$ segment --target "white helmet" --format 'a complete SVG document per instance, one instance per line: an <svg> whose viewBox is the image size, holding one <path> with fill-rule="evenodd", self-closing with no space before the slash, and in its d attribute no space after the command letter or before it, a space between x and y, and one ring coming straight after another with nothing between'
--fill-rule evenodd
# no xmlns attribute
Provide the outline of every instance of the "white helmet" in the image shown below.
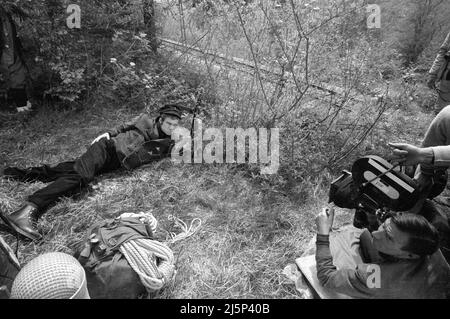
<svg viewBox="0 0 450 319"><path fill-rule="evenodd" d="M85 271L78 261L70 255L59 252L52 252L43 254L30 261L18 274L13 283L11 293L11 299L89 299L90 297L87 288Z"/></svg>

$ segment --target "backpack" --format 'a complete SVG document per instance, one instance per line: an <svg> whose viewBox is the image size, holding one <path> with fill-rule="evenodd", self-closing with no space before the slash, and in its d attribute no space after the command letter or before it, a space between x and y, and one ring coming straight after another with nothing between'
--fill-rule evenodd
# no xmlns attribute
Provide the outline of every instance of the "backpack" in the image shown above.
<svg viewBox="0 0 450 319"><path fill-rule="evenodd" d="M142 223L138 218L130 217L125 218L124 217L111 220L107 220L96 223L89 229L85 239L79 244L74 255L85 269L86 275L87 285L91 298L96 299L136 299L145 295L147 290L141 281L138 275L132 268L125 257L120 251L120 246L131 240L140 239L151 239L153 235L151 227L146 223Z"/></svg>

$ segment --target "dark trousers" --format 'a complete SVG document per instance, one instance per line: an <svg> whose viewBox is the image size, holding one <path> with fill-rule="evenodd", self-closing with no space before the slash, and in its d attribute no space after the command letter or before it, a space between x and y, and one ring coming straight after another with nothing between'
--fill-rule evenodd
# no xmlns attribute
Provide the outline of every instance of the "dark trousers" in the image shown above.
<svg viewBox="0 0 450 319"><path fill-rule="evenodd" d="M6 176L15 179L28 182L39 181L50 184L34 193L28 197L28 201L37 206L41 211L57 201L61 197L73 196L80 193L82 189L98 175L118 169L121 165L118 159L113 141L104 138L89 147L81 157L74 161L69 161L60 163L52 167L45 165L38 167L34 167L23 169L12 167L6 168L4 172Z"/></svg>

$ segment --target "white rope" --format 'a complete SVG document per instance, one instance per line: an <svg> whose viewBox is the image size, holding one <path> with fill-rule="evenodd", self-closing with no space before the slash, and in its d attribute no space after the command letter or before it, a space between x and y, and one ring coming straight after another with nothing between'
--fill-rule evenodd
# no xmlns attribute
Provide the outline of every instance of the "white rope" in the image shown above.
<svg viewBox="0 0 450 319"><path fill-rule="evenodd" d="M202 223L201 219L197 218L194 218L191 222L190 226L188 228L185 222L173 215L169 215L168 218L169 220L174 222L176 227L181 229L180 233L176 234L173 232L168 232L168 234L172 238L166 241L172 244L180 240L187 238L191 236L200 228Z"/></svg>
<svg viewBox="0 0 450 319"><path fill-rule="evenodd" d="M121 245L120 250L125 257L132 268L138 275L143 285L150 291L159 290L171 281L174 277L176 273L174 262L174 256L172 251L166 244L155 240L147 239L131 240ZM172 244L185 238L189 237L197 231L201 225L201 220L198 218L193 219L189 227L180 219L172 215L168 219L175 222L175 227L181 228L179 235L172 232L168 233L172 239L165 241ZM138 214L128 213L121 214L119 218L128 217L139 218L141 222L149 224L154 234L158 223L154 216L150 213L139 212Z"/></svg>
<svg viewBox="0 0 450 319"><path fill-rule="evenodd" d="M173 252L164 244L156 240L144 239L137 239L135 240L131 240L123 244L120 248L120 250L124 255L132 268L138 275L143 285L150 291L155 291L160 289L174 278L176 272L175 269Z"/></svg>

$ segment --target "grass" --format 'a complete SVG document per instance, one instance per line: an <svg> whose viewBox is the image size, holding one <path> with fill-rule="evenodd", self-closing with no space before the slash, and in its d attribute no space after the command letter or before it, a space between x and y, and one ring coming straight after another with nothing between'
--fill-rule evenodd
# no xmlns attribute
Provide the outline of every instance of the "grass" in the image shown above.
<svg viewBox="0 0 450 319"><path fill-rule="evenodd" d="M315 233L314 217L326 202L327 193L326 178L307 178L287 190L276 188L263 180L251 177L244 170L224 165L175 165L166 160L129 172L121 171L99 176L85 193L75 198L63 198L41 218L39 225L45 239L38 244L22 240L18 242L19 260L23 265L41 253L55 251L72 253L71 243L83 238L88 228L97 221L115 217L125 212L152 212L159 222L156 238L162 241L169 239L168 232L179 233L170 217L175 216L189 224L198 217L202 222L201 227L190 237L170 245L175 254L177 275L174 281L156 294L154 298L302 298L282 274L284 267L300 256ZM111 106L100 107L102 97L98 97L97 105L78 110L55 110L43 107L32 117L0 122L0 166L7 165L23 167L44 164L54 164L81 156L95 136L135 116L136 112ZM370 144L366 154L385 152L387 141L407 141L417 145L434 115L422 113L420 106L412 104L389 110L369 138ZM261 101L254 99L253 93L258 92L256 83L243 76L236 81L223 76L212 87L217 88L217 98L223 97L224 104L238 101L242 107L226 111L224 105L219 105L210 112L210 120L223 124L231 111L248 110L252 99L257 107ZM0 208L12 212L33 192L44 186L44 183L22 183L0 179ZM169 100L178 95L184 96L191 91L178 92L186 86L169 80L193 77L195 72L186 76L180 71L174 76L158 80L147 100L151 104ZM240 28L234 24L223 24L222 29L235 28L236 38L220 42L222 38L205 37L211 47L227 46L227 54L252 59ZM309 153L299 146L298 162L310 156L316 161L319 156L329 156L329 144L325 144ZM176 16L165 19L164 33L178 40L179 26ZM350 223L352 219L351 211L337 210L336 227ZM176 58L165 63L157 73L164 76L166 72L177 68ZM16 237L0 229L0 234L15 249ZM192 36L203 34L197 26L188 25ZM237 112L236 119L248 122L249 117ZM359 109L352 109L348 123L357 116ZM127 102L131 108L135 100L131 98ZM392 91L403 91L400 85ZM300 129L289 134L302 133Z"/></svg>
<svg viewBox="0 0 450 319"><path fill-rule="evenodd" d="M156 238L162 241L169 239L167 232L180 233L168 216L174 215L189 225L194 218L200 218L203 224L194 235L170 245L176 257L177 275L173 283L157 293L155 298L300 298L293 285L287 282L282 274L283 268L299 257L314 234L314 216L326 201L326 189L318 187L313 179L301 185L301 196L275 189L259 180L250 178L244 171L223 165L208 165L194 164L174 165L168 159L130 172L120 171L100 176L86 193L76 198L64 198L46 213L40 221L40 227L45 236L44 241L38 244L20 240L18 249L20 262L24 264L43 252L60 251L72 254L71 243L82 238L90 225L99 220L115 217L125 212L152 212L159 222ZM34 116L23 122L8 122L0 130L2 155L1 164L24 166L44 163L53 164L79 156L97 135L135 115L126 110L105 109L54 112L43 108ZM41 183L22 183L14 181L0 180L0 204L9 211L16 208L34 191L45 185ZM336 227L351 222L352 215L348 210L338 210ZM0 234L14 249L16 244L15 236L1 230ZM396 121L402 116L393 114L392 119ZM409 113L412 120L420 114Z"/></svg>
<svg viewBox="0 0 450 319"><path fill-rule="evenodd" d="M181 232L168 217L176 216L189 225L196 217L202 221L201 227L190 237L170 245L175 254L177 273L175 280L152 297L159 298L296 298L302 297L282 274L284 267L300 256L315 233L314 217L327 201L327 178L310 177L285 189L276 188L267 180L254 177L238 167L200 164L173 165L168 159L130 172L120 171L99 176L85 193L75 198L63 198L40 219L39 225L45 239L39 244L21 240L18 247L19 259L23 265L43 252L59 251L72 254L71 243L83 238L88 228L97 221L115 217L125 212L152 212L159 222L156 238L162 241L169 239L168 232ZM134 117L138 111L102 105L99 98L96 105L76 110L42 108L32 116L3 121L0 127L0 166L36 166L74 159L82 154L97 135ZM405 141L418 144L433 116L422 112L418 105L411 104L399 109L390 109L371 136L373 146L368 153L379 153L388 141ZM0 179L0 208L12 212L33 192L44 186L43 182L22 183ZM338 209L336 227L350 223L352 219L352 212ZM0 234L12 247L16 248L16 237L0 229ZM190 124L188 119L182 124L189 128ZM304 156L318 156L322 154L304 154Z"/></svg>
<svg viewBox="0 0 450 319"><path fill-rule="evenodd" d="M175 280L152 297L163 298L296 298L302 297L282 274L282 270L305 250L315 231L314 216L326 202L326 190L321 180L309 179L287 191L273 187L261 179L256 179L237 167L222 165L191 164L175 165L168 159L139 168L131 172L120 171L99 176L85 193L75 198L63 198L40 219L40 227L45 239L38 244L22 240L18 242L19 261L23 264L42 253L56 251L72 254L71 243L83 238L88 228L97 221L115 217L125 212L151 212L159 222L156 238L162 241L169 240L168 232L180 233L169 216L177 216L188 225L197 217L202 221L201 227L190 237L169 245L175 254L177 273ZM1 165L26 166L57 163L61 161L73 159L82 154L93 139L102 132L135 116L131 111L124 109L98 108L79 110L54 110L42 108L32 117L4 123L0 130ZM411 107L407 110L390 111L386 122L380 127L383 131L380 138L402 140L418 144L433 115L421 113L419 108ZM29 194L43 187L43 183L24 183L0 179L0 206L11 212L21 204ZM350 223L352 219L352 212L345 210L337 210L336 227ZM17 245L15 236L0 230L0 234L14 249Z"/></svg>
<svg viewBox="0 0 450 319"><path fill-rule="evenodd" d="M196 217L202 221L201 227L190 237L170 245L175 254L177 275L174 281L152 297L163 298L301 298L295 287L284 278L281 270L300 256L315 233L314 217L326 202L327 193L326 178L309 177L287 189L277 188L262 178L253 178L245 170L225 165L174 165L168 159L130 172L120 171L99 176L85 193L75 198L63 198L41 218L39 225L44 236L44 241L38 244L20 240L18 249L20 262L24 264L43 252L60 251L72 254L71 244L83 237L90 226L98 220L115 217L125 212L152 212L159 222L156 238L162 241L169 239L168 232L181 232L168 217L176 216L189 225ZM54 164L79 157L97 135L134 117L137 112L111 106L102 106L100 96L95 106L74 110L42 108L32 117L11 119L0 124L0 165L23 167L44 164ZM433 116L422 112L418 105L409 105L403 108L389 110L370 138L373 146L368 153L378 153L389 140L402 141L418 144ZM0 179L0 207L12 213L33 192L44 186L44 183L22 183ZM352 212L338 209L336 227L352 222ZM0 234L15 249L16 237L0 229ZM150 98L156 100L164 98L160 88L156 87ZM317 157L327 150L325 144L323 149L302 156ZM188 118L183 125L189 129L190 125ZM170 83L163 87L170 93Z"/></svg>
<svg viewBox="0 0 450 319"><path fill-rule="evenodd" d="M310 194L305 201L271 188L246 176L244 171L220 165L174 165L168 159L130 172L120 171L100 176L86 193L76 198L63 198L40 219L40 228L46 238L38 244L20 240L18 249L20 262L24 264L43 252L60 251L72 254L71 242L82 238L90 225L102 219L115 217L125 212L152 212L159 222L157 238L163 241L169 238L167 232L180 232L167 217L174 215L189 224L195 218L200 218L203 223L195 234L170 246L175 253L178 273L173 283L159 292L155 298L299 298L292 285L286 283L281 273L282 269L302 253L302 249L314 234L314 215L325 201L325 191L313 192L315 187L311 183ZM24 122L8 122L0 130L2 155L1 164L24 166L44 163L53 164L79 156L99 133L134 116L126 110L68 111L52 111L41 109L36 115ZM0 202L4 209L11 211L19 206L29 194L44 186L43 182L21 183L16 181L0 180ZM16 244L15 236L1 230L0 234L14 249ZM350 215L345 211L338 218L342 224L350 220Z"/></svg>

